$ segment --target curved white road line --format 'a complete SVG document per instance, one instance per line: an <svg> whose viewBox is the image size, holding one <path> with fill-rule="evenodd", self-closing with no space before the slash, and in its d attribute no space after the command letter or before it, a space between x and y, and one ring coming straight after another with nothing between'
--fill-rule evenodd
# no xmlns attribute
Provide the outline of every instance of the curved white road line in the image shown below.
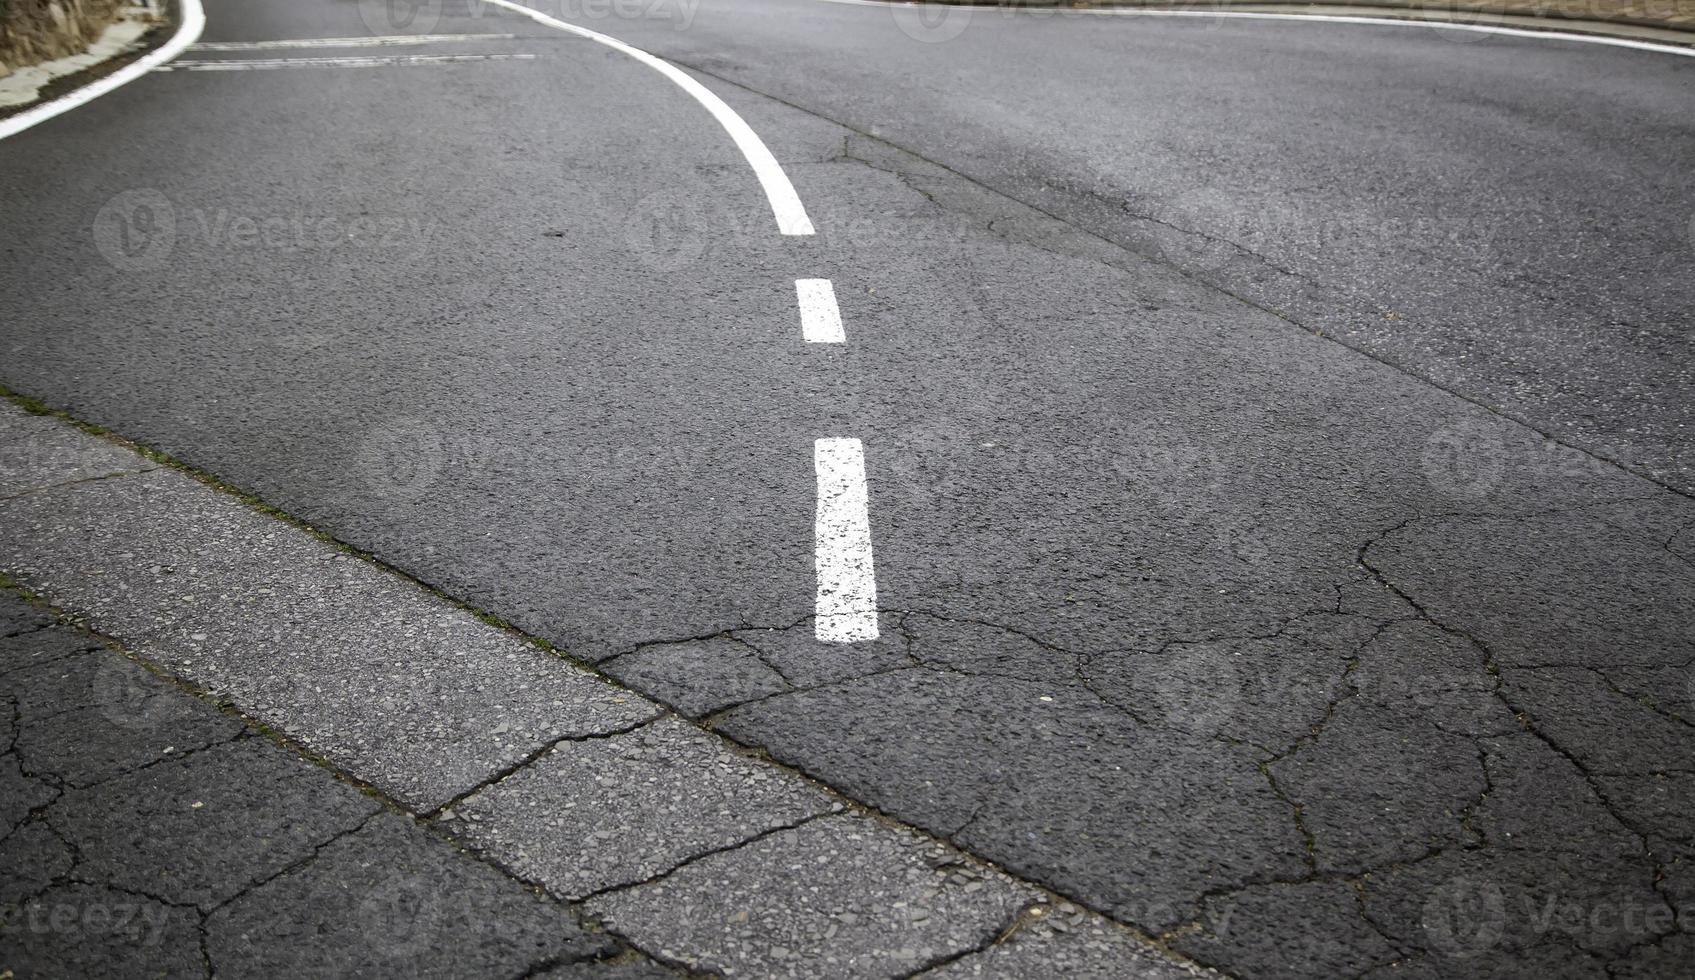
<svg viewBox="0 0 1695 980"><path fill-rule="evenodd" d="M770 203L781 233L785 235L812 235L814 228L792 184L771 152L742 118L716 95L693 78L672 64L610 36L569 23L510 0L483 0L483 2L509 9L544 25L588 39L612 48L663 74L704 106L729 134L756 174Z"/></svg>
<svg viewBox="0 0 1695 980"><path fill-rule="evenodd" d="M9 137L84 104L148 73L176 57L198 39L205 26L205 16L200 0L180 0L181 22L175 35L163 45L119 70L57 98L4 119L0 119L0 140Z"/></svg>
<svg viewBox="0 0 1695 980"><path fill-rule="evenodd" d="M1598 44L1695 58L1695 48L1598 35L1558 31L1457 23L1409 18L1392 18L1355 15L1227 11L1171 10L1131 8L1065 8L1065 14L1192 18L1301 21L1425 28L1464 31L1485 34ZM822 0L839 4L891 8L928 6L926 4L885 0ZM982 10L1014 12L1026 9L999 5L949 4L948 9ZM1045 12L1056 8L1027 8L1032 11Z"/></svg>

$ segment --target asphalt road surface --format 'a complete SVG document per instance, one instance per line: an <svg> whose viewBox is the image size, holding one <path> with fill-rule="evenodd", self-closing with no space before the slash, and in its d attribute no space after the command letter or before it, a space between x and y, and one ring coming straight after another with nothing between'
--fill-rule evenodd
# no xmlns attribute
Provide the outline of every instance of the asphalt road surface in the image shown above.
<svg viewBox="0 0 1695 980"><path fill-rule="evenodd" d="M175 65L0 144L0 383L186 461L863 800L1145 931L1201 962L1239 976L1687 976L1695 956L1695 188L1695 58L1615 47L1398 26L975 10L939 14L822 0L661 0L545 9L681 65L744 119L790 179L817 233L782 235L760 180L718 119L650 64L497 6L404 8L346 0L211 0L203 43ZM826 552L819 439L862 446L865 504L874 556L876 639L821 642L819 579ZM831 280L844 340L806 340L795 281ZM251 42L422 34L428 43L290 48ZM863 586L872 557L850 539L844 559Z"/></svg>

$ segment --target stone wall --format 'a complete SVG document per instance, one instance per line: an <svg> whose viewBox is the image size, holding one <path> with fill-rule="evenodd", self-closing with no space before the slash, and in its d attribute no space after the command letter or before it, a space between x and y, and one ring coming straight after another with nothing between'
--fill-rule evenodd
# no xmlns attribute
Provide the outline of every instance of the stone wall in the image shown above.
<svg viewBox="0 0 1695 980"><path fill-rule="evenodd" d="M0 0L0 75L8 74L13 69L82 52L116 17L120 10L133 4L135 0Z"/></svg>

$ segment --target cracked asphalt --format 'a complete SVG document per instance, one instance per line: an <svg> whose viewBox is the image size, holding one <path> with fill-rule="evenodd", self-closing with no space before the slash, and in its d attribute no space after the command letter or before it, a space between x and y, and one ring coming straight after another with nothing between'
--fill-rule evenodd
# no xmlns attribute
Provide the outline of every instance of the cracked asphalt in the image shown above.
<svg viewBox="0 0 1695 980"><path fill-rule="evenodd" d="M69 629L9 592L0 596L0 694L6 707L6 749L0 756L5 808L0 814L0 850L7 873L0 880L0 957L17 977L372 976L402 972L410 976L515 975L544 966L647 967L653 976L670 975L603 933L586 928L571 911L468 857L371 798L87 634Z"/></svg>
<svg viewBox="0 0 1695 980"><path fill-rule="evenodd" d="M1240 977L1682 977L1695 961L1695 488L1691 467L1695 62L1646 52L1398 27L972 12L945 41L889 9L805 0L709 0L575 19L685 66L748 120L792 177L819 234L781 239L744 160L700 106L629 58L490 8L430 8L430 33L501 35L427 49L535 58L410 67L157 74L0 144L0 385L162 451L543 640L712 729L1222 972ZM848 646L813 639L813 438L864 440L882 636ZM467 804L504 810L466 839L582 898L626 867L558 866L523 845L532 822L572 793L547 760ZM213 0L206 41L380 34L352 3ZM792 279L833 279L849 343L800 344ZM851 819L785 798L769 819L772 877L791 839L852 839ZM673 905L606 899L613 920L682 922L717 881L709 859L677 878ZM1035 932L940 973L1033 975L1065 961ZM401 672L362 696L380 716L417 695ZM623 734L595 747L597 765L643 750ZM450 794L418 778L396 795L435 806Z"/></svg>

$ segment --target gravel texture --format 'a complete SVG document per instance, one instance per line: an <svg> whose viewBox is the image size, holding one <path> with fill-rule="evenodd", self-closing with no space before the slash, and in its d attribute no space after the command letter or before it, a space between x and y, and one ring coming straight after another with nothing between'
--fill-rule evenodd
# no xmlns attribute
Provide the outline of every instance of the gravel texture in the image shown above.
<svg viewBox="0 0 1695 980"><path fill-rule="evenodd" d="M1061 976L1074 980L1175 980L1208 976L1206 972L1159 955L1119 926L1069 903L1043 908L1041 915L1027 917L1019 928L994 945L920 975L925 980L1015 980L1043 976Z"/></svg>
<svg viewBox="0 0 1695 980"><path fill-rule="evenodd" d="M125 638L136 651L211 689L420 811L439 806L558 739L613 731L653 717L659 709L387 573L169 470L134 477L81 484L0 502L0 569L82 611L94 628Z"/></svg>
<svg viewBox="0 0 1695 980"><path fill-rule="evenodd" d="M65 483L155 469L156 464L120 446L102 439L92 438L55 418L28 413L10 404L0 405L0 444L7 448L0 456L0 499Z"/></svg>
<svg viewBox="0 0 1695 980"><path fill-rule="evenodd" d="M927 839L864 817L838 814L772 834L737 849L701 858L657 881L596 898L588 907L636 943L691 966L729 976L829 978L899 977L994 940L1039 893Z"/></svg>
<svg viewBox="0 0 1695 980"><path fill-rule="evenodd" d="M517 773L458 804L446 826L463 841L561 897L580 898L602 890L638 883L703 853L735 846L757 835L841 807L824 792L794 776L731 751L723 740L669 718L620 735L565 743Z"/></svg>
<svg viewBox="0 0 1695 980"><path fill-rule="evenodd" d="M144 977L275 977L504 977L570 965L577 977L645 978L665 975L650 960L583 924L573 911L471 857L392 809L87 635L54 622L8 592L0 592L0 626L13 633L0 665L19 659L31 665L0 674L0 870L0 970L25 978ZM31 648L79 651L56 659L30 657Z"/></svg>

